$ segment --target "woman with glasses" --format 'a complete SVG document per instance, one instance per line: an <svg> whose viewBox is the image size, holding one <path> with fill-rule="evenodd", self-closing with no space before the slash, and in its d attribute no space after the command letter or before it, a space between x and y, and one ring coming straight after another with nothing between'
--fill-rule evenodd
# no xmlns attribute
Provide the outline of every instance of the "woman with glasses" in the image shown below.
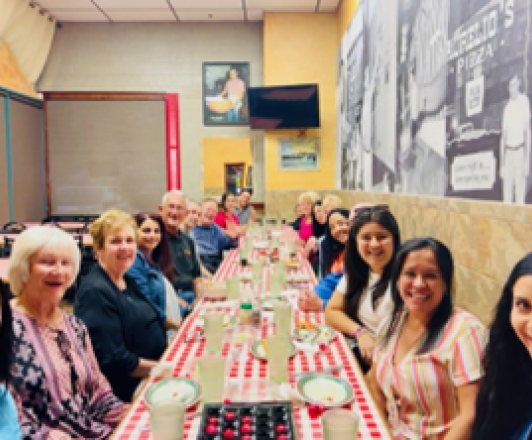
<svg viewBox="0 0 532 440"><path fill-rule="evenodd" d="M476 440L497 440L501 439L526 440L532 438L532 408L530 404L532 393L532 254L529 254L514 267L502 291L501 297L495 309L495 316L490 329L484 364L486 373L482 383L476 405L476 415L472 438Z"/></svg>
<svg viewBox="0 0 532 440"><path fill-rule="evenodd" d="M8 387L17 403L23 439L59 439L82 438L101 439L109 437L120 420L126 407L113 393L106 379L99 369L92 347L88 331L80 320L62 310L59 305L66 291L75 280L80 264L80 252L74 239L62 230L47 226L40 226L23 231L15 242L9 263L8 276L11 290L15 297L11 302L13 313L13 356ZM2 352L2 359L7 360L6 352Z"/></svg>
<svg viewBox="0 0 532 440"><path fill-rule="evenodd" d="M387 418L394 439L469 439L475 416L475 402L484 372L482 362L487 336L486 328L472 315L452 305L453 260L449 249L439 241L431 238L411 239L403 245L397 255L391 280L394 307L392 315L382 327L381 337L376 345L372 367L367 377L375 401ZM510 439L506 432L496 439Z"/></svg>
<svg viewBox="0 0 532 440"><path fill-rule="evenodd" d="M140 213L134 217L138 228L138 248L135 261L127 273L135 282L140 291L153 305L164 322L167 329L171 331L179 329L181 321L181 307L183 312L188 308L188 304L178 297L171 283L176 279L167 239L167 234L160 214Z"/></svg>
<svg viewBox="0 0 532 440"><path fill-rule="evenodd" d="M344 272L344 255L345 245L348 239L349 235L348 219L349 211L342 209L334 209L329 214L327 221L327 227L324 238L321 243L320 247L319 270L319 282L312 291L306 291L301 293L298 299L298 306L301 311L323 311L342 276Z"/></svg>
<svg viewBox="0 0 532 440"><path fill-rule="evenodd" d="M391 269L400 244L400 232L396 220L386 206L378 205L359 210L351 228L345 249L344 262L345 275L340 281L325 310L325 319L330 326L356 340L354 351L363 370L367 371L371 363L377 331L383 321L389 316L393 309L390 287Z"/></svg>

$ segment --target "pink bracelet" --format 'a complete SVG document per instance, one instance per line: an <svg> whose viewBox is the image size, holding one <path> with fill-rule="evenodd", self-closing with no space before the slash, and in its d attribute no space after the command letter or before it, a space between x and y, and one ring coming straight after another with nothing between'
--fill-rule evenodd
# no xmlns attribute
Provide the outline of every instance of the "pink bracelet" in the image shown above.
<svg viewBox="0 0 532 440"><path fill-rule="evenodd" d="M362 333L366 332L366 329L362 326L360 326L353 332L352 336L357 340Z"/></svg>

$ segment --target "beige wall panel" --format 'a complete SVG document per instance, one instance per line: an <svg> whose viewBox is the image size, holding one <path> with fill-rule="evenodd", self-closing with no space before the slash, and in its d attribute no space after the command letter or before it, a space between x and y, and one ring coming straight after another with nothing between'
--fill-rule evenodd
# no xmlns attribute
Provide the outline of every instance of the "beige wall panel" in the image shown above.
<svg viewBox="0 0 532 440"><path fill-rule="evenodd" d="M44 167L41 140L41 120L42 110L29 105L11 100L11 126L14 204L14 219L18 221L41 221L45 214L44 205Z"/></svg>
<svg viewBox="0 0 532 440"><path fill-rule="evenodd" d="M207 127L203 126L202 101L202 62L250 62L251 86L262 86L262 23L127 23L97 24L65 23L55 36L49 59L38 85L39 91L96 91L175 92L179 94L182 184L187 195L196 199L201 198L202 167L201 160L201 138L253 137L253 148L264 149L262 138L257 142L248 127ZM254 163L255 191L254 200L263 200L263 152L252 155L260 162ZM164 174L165 167L158 170Z"/></svg>
<svg viewBox="0 0 532 440"><path fill-rule="evenodd" d="M0 94L0 228L9 221L9 210L8 187L7 173L6 154L6 139L5 132L6 134L4 103L4 96Z"/></svg>
<svg viewBox="0 0 532 440"><path fill-rule="evenodd" d="M140 210L149 211L155 210L166 187L165 142L165 103L161 101L51 101L47 104L52 210L54 214L66 213L97 214L107 209L118 208L134 213Z"/></svg>

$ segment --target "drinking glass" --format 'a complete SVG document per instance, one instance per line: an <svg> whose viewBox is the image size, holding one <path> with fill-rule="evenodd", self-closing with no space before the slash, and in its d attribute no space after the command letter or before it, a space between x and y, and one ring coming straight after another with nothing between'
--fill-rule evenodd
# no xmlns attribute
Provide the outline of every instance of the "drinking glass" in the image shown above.
<svg viewBox="0 0 532 440"><path fill-rule="evenodd" d="M182 402L176 399L166 399L159 402L149 403L148 408L150 416L151 434L153 440L181 440L183 437L183 427L185 423L185 407Z"/></svg>
<svg viewBox="0 0 532 440"><path fill-rule="evenodd" d="M276 384L288 383L288 362L290 354L292 350L292 345L290 339L284 335L277 335L268 337L264 341L268 365L269 377L270 381Z"/></svg>
<svg viewBox="0 0 532 440"><path fill-rule="evenodd" d="M253 260L251 269L252 275L252 280L253 284L257 287L257 291L260 291L260 286L262 282L263 272L263 265L261 261L254 261Z"/></svg>
<svg viewBox="0 0 532 440"><path fill-rule="evenodd" d="M240 297L240 279L235 277L226 280L226 285L227 295L228 299L232 300L241 298Z"/></svg>
<svg viewBox="0 0 532 440"><path fill-rule="evenodd" d="M224 314L218 313L210 313L212 314L207 314L203 317L204 321L204 330L206 341L206 348L207 352L212 353L216 353L221 351L224 333L223 322L224 318Z"/></svg>
<svg viewBox="0 0 532 440"><path fill-rule="evenodd" d="M269 292L270 290L270 295L276 296L280 296L282 294L284 283L284 279L283 275L278 273L278 272L273 271L270 275L269 281L270 287Z"/></svg>
<svg viewBox="0 0 532 440"><path fill-rule="evenodd" d="M205 403L223 402L223 398L225 382L226 367L227 363L225 357L221 356L206 355L199 358L198 361L198 370L201 388L203 402Z"/></svg>
<svg viewBox="0 0 532 440"><path fill-rule="evenodd" d="M359 418L357 414L352 411L340 408L335 408L324 412L321 418L323 439L326 440L351 440L357 438L358 432Z"/></svg>
<svg viewBox="0 0 532 440"><path fill-rule="evenodd" d="M248 263L248 258L249 252L246 246L245 245L239 248L239 255L240 263L242 267L246 267Z"/></svg>
<svg viewBox="0 0 532 440"><path fill-rule="evenodd" d="M297 253L297 245L296 241L289 241L288 244L288 250L291 257L295 257Z"/></svg>
<svg viewBox="0 0 532 440"><path fill-rule="evenodd" d="M282 301L276 301L273 306L274 319L276 332L276 335L282 335L286 337L290 337L291 333L292 321L292 307L290 303Z"/></svg>

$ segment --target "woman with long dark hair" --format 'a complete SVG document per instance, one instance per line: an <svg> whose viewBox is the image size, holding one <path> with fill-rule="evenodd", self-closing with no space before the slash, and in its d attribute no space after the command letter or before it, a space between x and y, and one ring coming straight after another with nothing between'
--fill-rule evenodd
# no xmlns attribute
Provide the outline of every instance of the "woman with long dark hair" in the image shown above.
<svg viewBox="0 0 532 440"><path fill-rule="evenodd" d="M362 209L358 212L350 231L345 251L344 262L345 275L339 283L325 311L326 322L332 327L356 340L355 353L364 371L368 370L371 363L376 334L382 322L387 319L393 308L390 287L391 272L394 259L400 244L400 232L395 218L386 206L378 205Z"/></svg>
<svg viewBox="0 0 532 440"><path fill-rule="evenodd" d="M391 281L394 309L389 321L382 326L382 337L376 345L372 367L368 375L368 381L377 404L386 416L394 439L466 439L470 437L475 413L475 401L483 374L482 359L487 336L487 331L477 318L461 309L453 307L452 296L454 266L451 253L445 245L433 238L420 238L407 241L398 252L394 266Z"/></svg>
<svg viewBox="0 0 532 440"><path fill-rule="evenodd" d="M477 440L526 440L532 438L532 407L529 400L532 395L532 254L529 254L516 264L504 286L501 297L495 310L495 316L490 330L484 363L486 373L476 402L476 414L472 439Z"/></svg>
<svg viewBox="0 0 532 440"><path fill-rule="evenodd" d="M13 359L12 353L13 349L13 340L12 317L11 309L9 303L9 287L0 280L1 317L0 326L0 423L0 438L5 439L19 439L21 436L17 411L13 400L9 392L6 387L9 383L10 379L10 370Z"/></svg>
<svg viewBox="0 0 532 440"><path fill-rule="evenodd" d="M138 227L138 247L135 261L127 273L136 283L140 291L154 306L161 318L165 321L167 329L174 330L178 328L181 322L181 313L178 306L173 307L178 301L183 309L187 307L186 302L178 298L171 284L175 279L175 273L172 262L165 228L161 216L154 213L139 213L133 217ZM171 292L168 296L167 291Z"/></svg>
<svg viewBox="0 0 532 440"><path fill-rule="evenodd" d="M323 311L342 276L344 271L344 255L345 245L349 236L349 230L348 223L349 211L342 209L335 209L329 213L327 221L327 228L323 239L320 245L319 274L319 282L312 291L302 292L298 299L298 307L304 311Z"/></svg>

